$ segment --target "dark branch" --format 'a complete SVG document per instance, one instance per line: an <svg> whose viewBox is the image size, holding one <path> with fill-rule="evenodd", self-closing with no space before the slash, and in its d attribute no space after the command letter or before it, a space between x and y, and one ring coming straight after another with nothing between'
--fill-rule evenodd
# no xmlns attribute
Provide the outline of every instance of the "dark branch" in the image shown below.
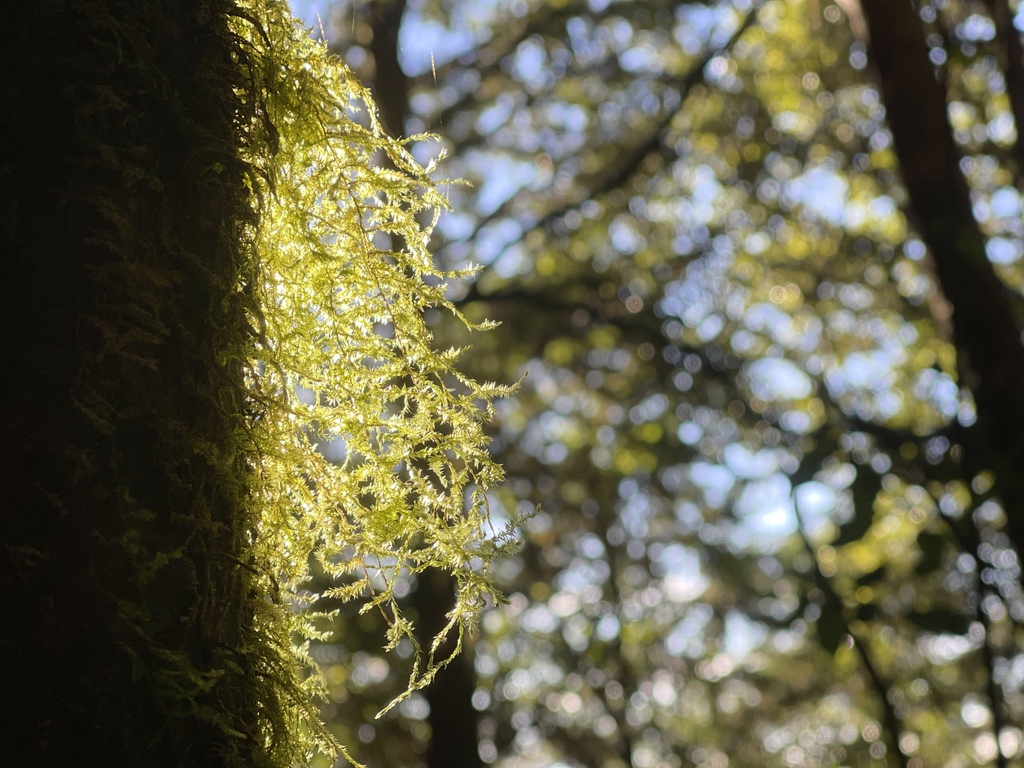
<svg viewBox="0 0 1024 768"><path fill-rule="evenodd" d="M609 170L583 191L576 201L566 202L534 223L530 229L544 228L554 220L577 208L588 200L623 186L637 173L646 158L662 148L670 131L671 125L682 106L688 93L704 79L704 70L711 60L731 50L742 36L755 22L760 6L760 2L752 8L727 42L720 47L710 50L690 68L677 84L680 95L679 108L666 112L656 124L646 140L622 152L620 160Z"/></svg>
<svg viewBox="0 0 1024 768"><path fill-rule="evenodd" d="M878 670L865 639L859 636L851 629L849 613L818 560L815 550L807 536L804 523L795 496L791 499L798 522L798 531L806 553L815 565L815 583L824 595L824 604L822 610L835 611L841 622L844 632L850 636L882 710L888 749L901 768L908 768L908 759L900 749L899 740L903 728L901 720L889 698L890 687Z"/></svg>

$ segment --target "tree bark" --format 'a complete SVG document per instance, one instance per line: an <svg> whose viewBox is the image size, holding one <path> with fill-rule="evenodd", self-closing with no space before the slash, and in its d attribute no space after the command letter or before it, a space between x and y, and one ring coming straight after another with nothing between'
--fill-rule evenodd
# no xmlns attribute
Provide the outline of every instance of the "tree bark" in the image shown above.
<svg viewBox="0 0 1024 768"><path fill-rule="evenodd" d="M267 703L255 695L253 606L261 600L243 563L249 525L244 506L246 462L237 445L245 407L239 346L246 329L242 285L246 261L239 232L252 214L238 153L239 77L225 0L185 0L181 3L27 0L5 7L6 33L0 52L0 190L0 239L5 261L0 293L3 363L0 367L0 585L3 712L0 727L6 750L27 765L269 766L274 735L266 730Z"/></svg>
<svg viewBox="0 0 1024 768"><path fill-rule="evenodd" d="M373 95L384 126L394 138L405 135L404 123L409 111L409 79L402 68L398 58L399 46L399 31L408 0L385 0L374 7L373 39L370 46L374 64Z"/></svg>

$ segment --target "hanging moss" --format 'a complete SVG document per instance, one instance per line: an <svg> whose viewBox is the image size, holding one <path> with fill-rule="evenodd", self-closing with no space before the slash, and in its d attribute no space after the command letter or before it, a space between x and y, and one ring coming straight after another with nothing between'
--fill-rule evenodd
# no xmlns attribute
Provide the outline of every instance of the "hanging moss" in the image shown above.
<svg viewBox="0 0 1024 768"><path fill-rule="evenodd" d="M385 135L368 92L356 83L350 71L296 25L283 4L272 2L249 8L263 34L250 38L263 62L260 101L252 111L253 127L264 142L253 147L254 193L263 202L256 246L261 282L256 356L248 371L253 403L263 409L254 433L254 495L262 514L255 548L292 596L307 577L310 555L324 571L345 583L326 596L366 600L365 609L383 610L389 621L388 647L415 637L392 592L398 573L443 569L456 575L459 598L448 623L409 680L409 692L428 683L444 660L433 655L445 635L458 634L493 593L485 571L510 540L510 529L492 530L484 491L502 475L489 456L481 424L493 398L508 389L471 381L457 373L458 350L435 350L423 312L438 305L459 314L445 299L446 282L465 275L438 271L427 248L430 230L447 201L403 143ZM291 612L292 631L315 638L309 615ZM330 443L345 456L339 463L325 460L316 443Z"/></svg>
<svg viewBox="0 0 1024 768"><path fill-rule="evenodd" d="M3 437L12 454L2 467L0 589L10 618L0 633L5 698L19 705L0 720L7 743L25 745L37 762L192 766L282 766L307 763L316 750L338 750L316 717L315 687L301 642L315 636L315 617L304 609L319 597L299 591L312 562L345 583L329 595L359 600L390 618L389 646L414 636L391 591L398 573L443 568L458 579L458 602L442 634L460 634L491 593L486 567L508 542L509 530L491 531L484 490L501 476L488 454L480 422L503 389L467 380L454 368L459 351L435 349L423 312L445 303L445 282L461 276L437 271L427 250L430 225L445 202L429 175L376 121L373 104L345 67L304 35L283 2L88 0L77 3L18 3L10 13L6 50L0 186L19 191L0 213L10 272L0 295L5 330L25 343L10 351L3 377ZM408 685L425 685L444 661L427 648ZM316 448L329 441L345 458L332 464Z"/></svg>

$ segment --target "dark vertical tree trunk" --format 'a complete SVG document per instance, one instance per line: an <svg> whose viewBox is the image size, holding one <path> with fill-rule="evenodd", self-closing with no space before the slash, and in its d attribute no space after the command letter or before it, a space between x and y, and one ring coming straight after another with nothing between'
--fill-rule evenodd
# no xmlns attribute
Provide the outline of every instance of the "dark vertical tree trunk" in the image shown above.
<svg viewBox="0 0 1024 768"><path fill-rule="evenodd" d="M392 136L397 137L404 135L404 122L409 112L409 82L398 59L399 45L399 32L407 4L406 0L382 0L374 9L373 37L371 47L374 63L374 81L373 94L383 123Z"/></svg>
<svg viewBox="0 0 1024 768"><path fill-rule="evenodd" d="M243 417L241 355L246 321L242 295L247 259L239 232L252 215L238 153L238 65L228 27L227 0L184 0L177 4L142 0L19 0L4 7L4 45L0 47L0 250L4 257L0 294L0 451L0 645L1 735L8 758L25 765L269 765L265 702L254 696L254 587L246 567L245 460L236 443Z"/></svg>
<svg viewBox="0 0 1024 768"><path fill-rule="evenodd" d="M472 704L472 696L475 689L471 657L464 651L447 667L440 671L425 693L430 706L429 720L431 737L426 756L427 768L479 768L482 764L478 748L477 713ZM435 635L447 624L447 613L455 606L454 581L446 572L430 571L421 575L415 595L415 603L419 620L420 642L426 649ZM437 652L437 659L447 658L453 650L454 642L448 642Z"/></svg>
<svg viewBox="0 0 1024 768"><path fill-rule="evenodd" d="M1019 468L1024 454L1024 355L1019 328L1004 284L1000 281L986 255L984 237L973 215L968 187L959 167L960 157L948 122L946 95L929 60L923 25L912 3L889 0L862 0L871 46L902 175L909 194L911 212L932 255L936 277L952 311L953 341L957 348L960 384L970 389L976 403L978 420L966 435L967 467L970 473L990 468L996 474L996 488L1005 504L1008 517L1008 532L1019 552L1024 552L1024 481ZM1019 43L1007 56L1020 56Z"/></svg>

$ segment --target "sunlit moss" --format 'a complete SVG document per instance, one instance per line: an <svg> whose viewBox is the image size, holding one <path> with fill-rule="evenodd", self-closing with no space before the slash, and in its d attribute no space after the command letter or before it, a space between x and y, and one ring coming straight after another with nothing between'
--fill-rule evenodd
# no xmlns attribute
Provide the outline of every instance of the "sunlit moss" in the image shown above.
<svg viewBox="0 0 1024 768"><path fill-rule="evenodd" d="M250 499L256 512L251 551L268 594L281 594L281 607L266 616L268 634L305 640L317 638L315 607L321 597L364 601L364 610L382 611L388 622L387 648L415 638L393 592L397 575L439 568L454 574L459 595L446 627L413 667L406 694L427 684L447 659L434 656L444 635L461 635L484 603L495 598L486 567L509 541L511 527L492 529L485 489L501 478L501 470L491 461L481 423L506 388L476 383L455 370L459 349L436 349L422 313L430 307L444 307L461 318L445 298L446 283L465 274L438 271L425 245L446 198L402 142L387 135L378 122L372 99L343 64L305 34L282 1L252 0L241 3L233 29L243 40L253 85L247 130L250 191L259 214L259 225L248 233L256 276L250 312L253 340L243 353L251 418L243 438L252 475ZM295 760L306 760L311 749L337 749L307 709L300 709L294 728L308 736L298 740ZM311 561L336 581L321 593L308 592ZM345 682L331 674L332 689ZM295 653L306 664L302 645Z"/></svg>

